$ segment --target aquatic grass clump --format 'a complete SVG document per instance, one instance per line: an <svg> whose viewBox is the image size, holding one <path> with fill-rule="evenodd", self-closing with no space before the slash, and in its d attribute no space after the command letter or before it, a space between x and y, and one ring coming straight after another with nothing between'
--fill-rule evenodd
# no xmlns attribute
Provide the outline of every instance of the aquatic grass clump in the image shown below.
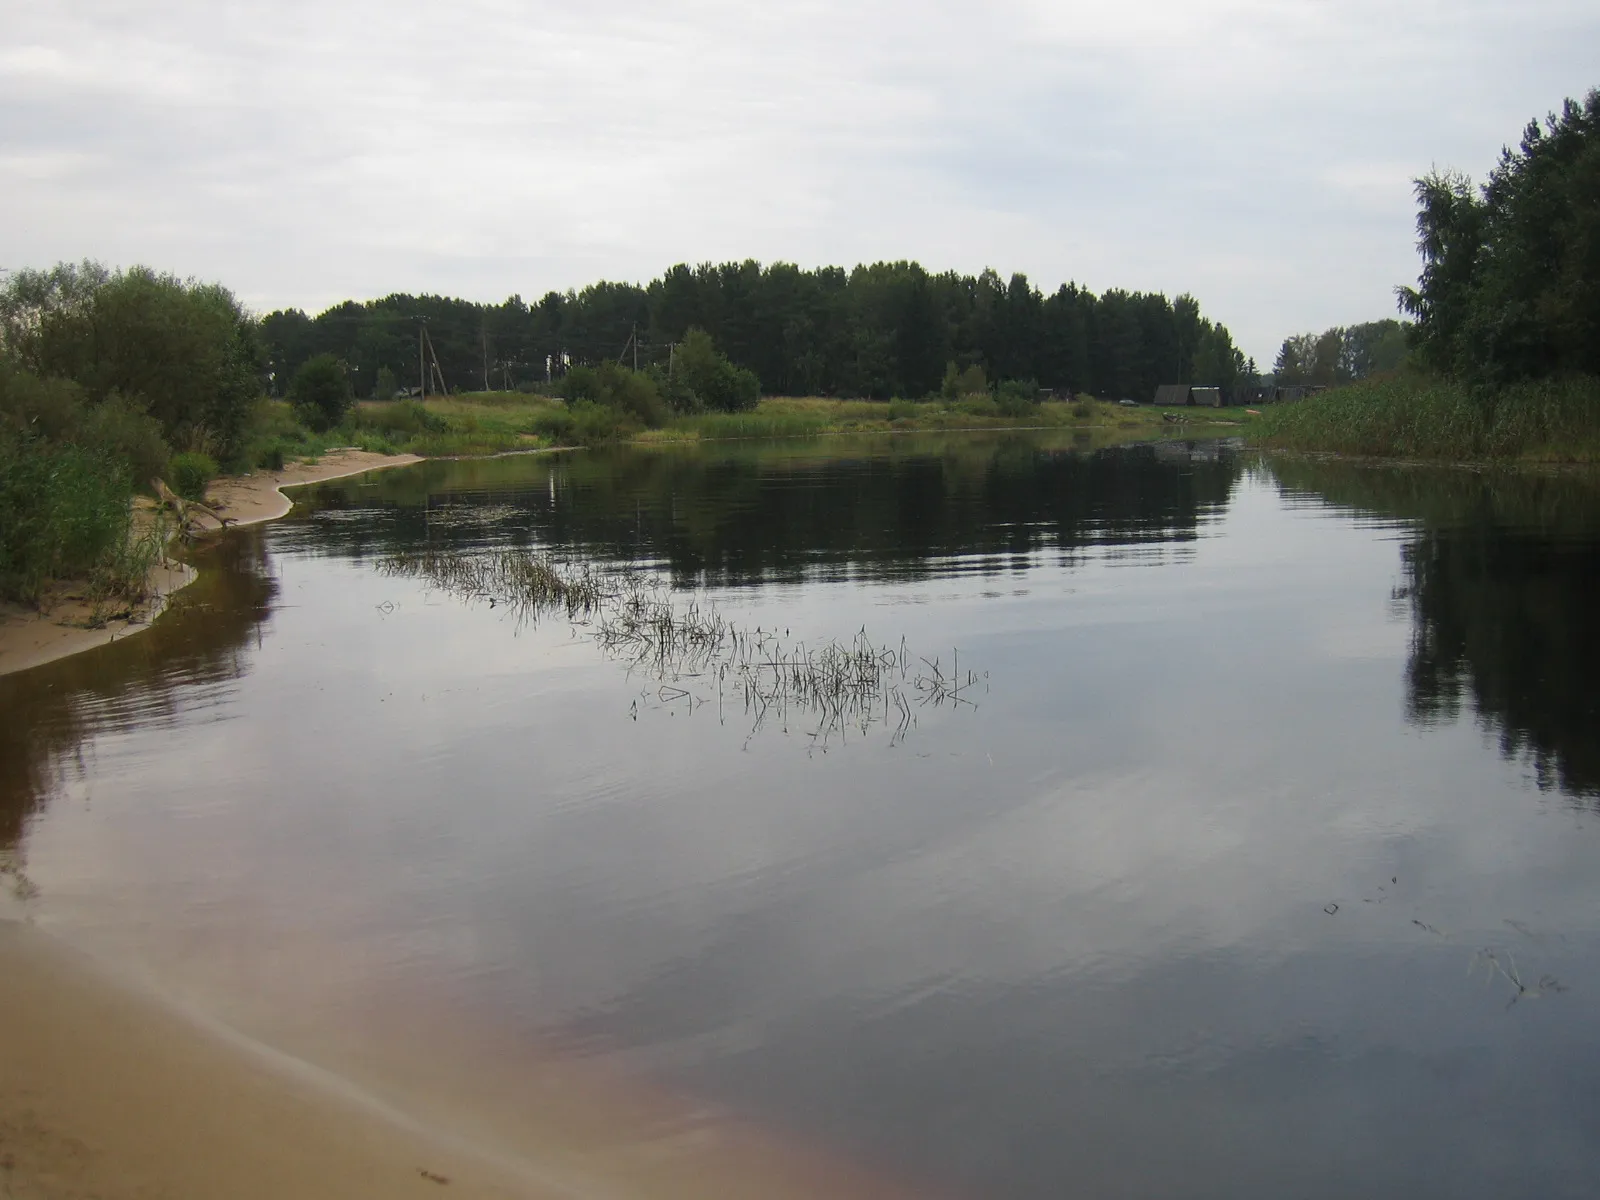
<svg viewBox="0 0 1600 1200"><path fill-rule="evenodd" d="M388 575L426 579L431 584L464 599L509 605L534 618L542 611L560 608L570 617L586 616L600 606L605 595L601 576L586 565L563 564L550 557L510 548L485 554L458 554L429 549L416 552L401 552L382 560L379 569Z"/></svg>
<svg viewBox="0 0 1600 1200"><path fill-rule="evenodd" d="M751 735L776 722L788 731L791 718L806 718L813 747L824 749L852 728L864 735L875 725L886 726L898 742L916 725L916 709L929 706L976 706L969 693L981 682L976 672L961 673L957 656L947 674L938 660L911 656L903 640L898 647L875 645L862 628L850 642L827 641L813 646L770 629L740 627L704 597L676 595L654 577L632 569L602 569L516 548L482 553L452 553L429 549L391 555L378 568L389 575L422 579L463 599L511 607L520 622L558 611L584 630L605 653L650 676L659 686L633 703L633 718L652 705L686 704L690 711L714 701L725 720L728 700L735 697L752 722Z"/></svg>

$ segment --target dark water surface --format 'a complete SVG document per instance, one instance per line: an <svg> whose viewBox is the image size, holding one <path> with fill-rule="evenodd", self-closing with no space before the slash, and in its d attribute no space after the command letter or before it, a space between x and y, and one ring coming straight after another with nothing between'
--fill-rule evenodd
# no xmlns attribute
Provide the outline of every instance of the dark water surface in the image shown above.
<svg viewBox="0 0 1600 1200"><path fill-rule="evenodd" d="M143 962L249 1025L339 1032L412 1003L501 1047L536 1041L707 1103L916 1187L969 1197L1574 1197L1600 1194L1600 496L1592 481L1258 460L1218 442L1076 453L1067 442L977 437L775 444L422 465L312 490L293 518L226 539L173 613L142 637L0 682L0 861L40 922ZM887 706L838 723L800 704L763 721L710 676L639 669L559 615L534 621L378 569L395 551L514 546L647 569L741 624L815 647L858 635L905 651L909 725ZM949 673L957 650L971 703L917 705L923 657Z"/></svg>

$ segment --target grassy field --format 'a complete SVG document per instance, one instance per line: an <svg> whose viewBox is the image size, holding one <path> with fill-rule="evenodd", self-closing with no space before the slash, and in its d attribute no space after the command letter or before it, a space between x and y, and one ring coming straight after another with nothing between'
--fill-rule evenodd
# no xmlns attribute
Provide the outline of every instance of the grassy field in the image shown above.
<svg viewBox="0 0 1600 1200"><path fill-rule="evenodd" d="M1042 403L1010 415L988 397L970 397L953 403L772 397L743 413L710 412L673 417L662 429L632 428L611 411L524 393L466 393L425 403L361 403L340 427L315 435L297 424L285 403L265 401L259 413L251 460L262 467L284 459L313 457L335 446L353 446L384 453L409 452L431 457L486 455L514 450L626 441L647 445L734 439L808 437L836 434L984 429L1071 428L1114 430L1131 439L1201 431L1224 432L1257 419L1242 409L1124 407L1091 399Z"/></svg>
<svg viewBox="0 0 1600 1200"><path fill-rule="evenodd" d="M1246 432L1250 441L1265 447L1361 456L1468 462L1518 460L1566 463L1600 463L1600 380L1581 377L1523 383L1496 390L1477 390L1447 378L1416 373L1404 373L1324 392L1297 403L1270 407Z"/></svg>

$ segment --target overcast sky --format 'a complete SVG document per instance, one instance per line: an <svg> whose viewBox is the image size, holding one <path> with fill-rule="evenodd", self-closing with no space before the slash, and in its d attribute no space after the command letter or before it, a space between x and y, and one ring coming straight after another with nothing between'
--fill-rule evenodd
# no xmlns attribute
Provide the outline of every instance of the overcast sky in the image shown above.
<svg viewBox="0 0 1600 1200"><path fill-rule="evenodd" d="M512 0L286 0L247 4L200 0L0 0L0 266L39 266L84 256L221 280L258 311L423 290L492 301L609 279L647 281L675 262L753 258L811 266L914 257L931 269L1022 271L1047 292L1062 282L1193 294L1265 366L1286 333L1393 315L1393 287L1416 277L1410 178L1436 164L1483 175L1527 120L1600 83L1600 5L1593 0L993 0L806 0L800 3L517 3Z"/></svg>

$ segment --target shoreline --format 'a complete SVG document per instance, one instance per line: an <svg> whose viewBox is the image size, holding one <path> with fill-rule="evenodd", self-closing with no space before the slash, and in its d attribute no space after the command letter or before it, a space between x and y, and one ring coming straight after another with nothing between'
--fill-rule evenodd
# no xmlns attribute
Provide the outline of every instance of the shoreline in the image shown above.
<svg viewBox="0 0 1600 1200"><path fill-rule="evenodd" d="M150 577L151 598L135 616L104 621L96 627L89 626L93 611L85 601L67 597L41 613L16 605L0 605L0 676L24 671L134 635L150 627L174 596L197 576L186 564L168 559L157 566ZM293 502L282 490L425 461L417 455L387 455L353 449L328 452L316 464L294 463L277 472L261 472L219 479L207 490L207 503L228 518L230 526L247 526L277 520L292 510Z"/></svg>
<svg viewBox="0 0 1600 1200"><path fill-rule="evenodd" d="M532 1164L495 1161L495 1155L433 1130L332 1076L144 991L60 940L21 921L0 919L0 1108L0 1194L20 1200L134 1200L141 1197L340 1198L431 1197L448 1183L451 1195L497 1200L509 1196L560 1197L582 1194L558 1182L533 1178Z"/></svg>

